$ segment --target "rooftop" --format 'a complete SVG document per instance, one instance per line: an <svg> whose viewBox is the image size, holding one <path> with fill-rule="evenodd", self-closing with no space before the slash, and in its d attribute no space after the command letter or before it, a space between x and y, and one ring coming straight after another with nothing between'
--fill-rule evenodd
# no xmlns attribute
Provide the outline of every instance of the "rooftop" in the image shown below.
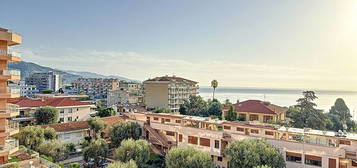
<svg viewBox="0 0 357 168"><path fill-rule="evenodd" d="M9 102L10 103L18 105L21 107L34 107L51 106L56 107L75 106L90 106L91 104L87 102L83 102L74 100L67 98L52 98L36 99L32 99L24 97L19 97L21 98L10 99Z"/></svg>
<svg viewBox="0 0 357 168"><path fill-rule="evenodd" d="M233 108L234 107L236 112L248 112L255 113L272 114L278 114L286 112L289 109L285 107L283 107L259 100L246 100L248 101L239 102L235 104L233 104ZM229 108L226 105L225 109Z"/></svg>
<svg viewBox="0 0 357 168"><path fill-rule="evenodd" d="M158 77L152 78L154 79L149 79L143 82L150 81L168 81L183 82L188 82L197 84L198 82L190 80L180 77L175 76L171 76L165 75L167 76Z"/></svg>

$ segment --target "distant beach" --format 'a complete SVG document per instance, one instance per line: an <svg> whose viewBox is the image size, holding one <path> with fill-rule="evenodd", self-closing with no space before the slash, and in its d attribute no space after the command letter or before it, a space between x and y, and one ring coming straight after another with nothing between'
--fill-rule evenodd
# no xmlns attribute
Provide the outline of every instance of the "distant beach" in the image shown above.
<svg viewBox="0 0 357 168"><path fill-rule="evenodd" d="M280 89L258 88L240 88L222 87L216 89L215 98L222 102L228 99L234 104L237 100L242 101L250 99L255 99L268 101L275 104L282 106L287 106L295 105L297 99L302 97L303 90L295 89ZM324 110L326 112L328 112L330 108L334 103L337 98L343 98L349 108L354 119L357 120L357 92L353 91L341 91L319 90L314 91L318 97L315 103L317 104L317 108ZM212 88L206 87L201 87L199 90L201 96L205 99L212 99Z"/></svg>

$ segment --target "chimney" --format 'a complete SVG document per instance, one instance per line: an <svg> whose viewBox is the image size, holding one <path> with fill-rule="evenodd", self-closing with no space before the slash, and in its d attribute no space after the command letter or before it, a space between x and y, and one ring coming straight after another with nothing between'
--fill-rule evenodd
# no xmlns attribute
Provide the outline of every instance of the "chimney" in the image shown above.
<svg viewBox="0 0 357 168"><path fill-rule="evenodd" d="M238 98L236 103L239 104L240 102Z"/></svg>

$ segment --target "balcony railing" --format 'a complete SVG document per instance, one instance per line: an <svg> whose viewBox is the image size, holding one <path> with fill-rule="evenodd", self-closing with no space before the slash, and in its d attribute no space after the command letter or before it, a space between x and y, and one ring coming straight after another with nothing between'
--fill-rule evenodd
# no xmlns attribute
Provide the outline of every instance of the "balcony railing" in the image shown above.
<svg viewBox="0 0 357 168"><path fill-rule="evenodd" d="M9 120L6 121L9 122L5 125L1 125L0 128L1 130L5 130L7 132L15 131L19 129L19 123L15 121Z"/></svg>
<svg viewBox="0 0 357 168"><path fill-rule="evenodd" d="M10 56L21 57L21 54L20 53L9 50L8 49L7 55Z"/></svg>
<svg viewBox="0 0 357 168"><path fill-rule="evenodd" d="M20 76L21 74L20 70L12 69L6 69L2 71L2 75L11 76Z"/></svg>
<svg viewBox="0 0 357 168"><path fill-rule="evenodd" d="M19 106L15 104L11 104L9 103L4 107L0 108L0 113L19 113Z"/></svg>
<svg viewBox="0 0 357 168"><path fill-rule="evenodd" d="M8 93L13 94L20 94L20 89L18 88L8 88Z"/></svg>
<svg viewBox="0 0 357 168"><path fill-rule="evenodd" d="M18 147L19 147L19 143L18 140L11 138L5 140L5 145L1 147L0 148L0 152L5 152L10 151Z"/></svg>

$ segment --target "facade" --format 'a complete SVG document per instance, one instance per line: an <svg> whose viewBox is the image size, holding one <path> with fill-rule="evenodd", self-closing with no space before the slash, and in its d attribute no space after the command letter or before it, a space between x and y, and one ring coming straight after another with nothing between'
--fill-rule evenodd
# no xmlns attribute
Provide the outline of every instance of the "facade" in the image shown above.
<svg viewBox="0 0 357 168"><path fill-rule="evenodd" d="M29 85L25 84L25 81L21 81L18 83L14 83L7 85L11 88L18 89L20 90L20 96L24 97L28 97L39 93L39 91L36 87L36 85Z"/></svg>
<svg viewBox="0 0 357 168"><path fill-rule="evenodd" d="M110 78L78 78L78 79L72 82L72 85L75 90L79 93L83 92L92 98L98 99L107 98L107 95L110 90L115 90L119 89L119 81L118 79Z"/></svg>
<svg viewBox="0 0 357 168"><path fill-rule="evenodd" d="M237 140L257 138L264 139L281 151L286 162L288 168L303 168L301 167L312 168L320 167L327 168L350 168L357 167L357 134L349 133L338 133L334 132L309 129L287 128L276 125L267 124L252 122L230 122L223 120L215 120L208 118L161 113L128 113L128 121L137 122L143 125L144 135L152 145L154 151L161 153L167 152L172 146L191 146L199 150L210 153L216 166L222 168L227 168L228 164L228 160L225 156L223 150L233 141Z"/></svg>
<svg viewBox="0 0 357 168"><path fill-rule="evenodd" d="M88 100L89 98L89 96L87 95L79 95L75 94L77 95L67 94L61 94L57 93L59 94L35 94L31 97L44 99L49 98L68 98L68 99L81 101L82 100Z"/></svg>
<svg viewBox="0 0 357 168"><path fill-rule="evenodd" d="M107 99L107 106L111 106L121 104L142 104L143 102L143 97L142 90L133 90L135 89L128 90L124 90L118 89L116 90L112 90L108 92Z"/></svg>
<svg viewBox="0 0 357 168"><path fill-rule="evenodd" d="M8 102L9 98L20 97L19 90L20 89L8 88L8 82L13 81L18 82L20 79L20 72L17 70L12 70L8 69L8 62L16 62L20 61L20 58L9 51L9 47L11 46L20 44L23 38L18 34L6 29L0 28L0 83L0 164L3 164L9 161L8 160L9 156L18 150L18 140L9 137L19 132L18 123L14 122L10 118L19 114L19 110L18 106Z"/></svg>
<svg viewBox="0 0 357 168"><path fill-rule="evenodd" d="M34 121L33 115L37 108L48 106L55 107L59 112L59 122L64 123L75 121L85 121L90 118L91 109L92 105L90 103L78 101L66 98L51 98L33 99L21 97L22 98L13 99L9 101L19 106L20 113L17 117L12 119L18 121L25 125Z"/></svg>
<svg viewBox="0 0 357 168"><path fill-rule="evenodd" d="M173 112L178 112L180 105L183 104L184 100L189 98L192 94L194 96L198 94L198 87L197 82L179 77L173 76L172 77L168 76L164 76L162 77L158 77L151 79L149 79L143 82L144 86L144 103L148 109L153 109L157 107L169 108Z"/></svg>
<svg viewBox="0 0 357 168"><path fill-rule="evenodd" d="M41 72L33 73L29 78L28 76L25 80L25 83L28 85L35 85L37 89L41 92L45 90L49 90L58 91L61 87L62 89L63 82L62 75L58 73L50 71L51 72Z"/></svg>
<svg viewBox="0 0 357 168"><path fill-rule="evenodd" d="M120 81L119 85L119 89L121 90L125 90L132 91L142 90L143 86L142 83L135 82L121 81Z"/></svg>
<svg viewBox="0 0 357 168"><path fill-rule="evenodd" d="M281 120L285 120L285 115L288 108L272 104L270 102L266 102L258 100L246 100L248 101L238 102L236 104L232 104L234 110L237 114L238 117L244 119L244 121L256 121L264 123L266 123L270 121L274 121L275 122ZM222 117L223 119L225 115L229 108L228 106L224 106L222 112Z"/></svg>

